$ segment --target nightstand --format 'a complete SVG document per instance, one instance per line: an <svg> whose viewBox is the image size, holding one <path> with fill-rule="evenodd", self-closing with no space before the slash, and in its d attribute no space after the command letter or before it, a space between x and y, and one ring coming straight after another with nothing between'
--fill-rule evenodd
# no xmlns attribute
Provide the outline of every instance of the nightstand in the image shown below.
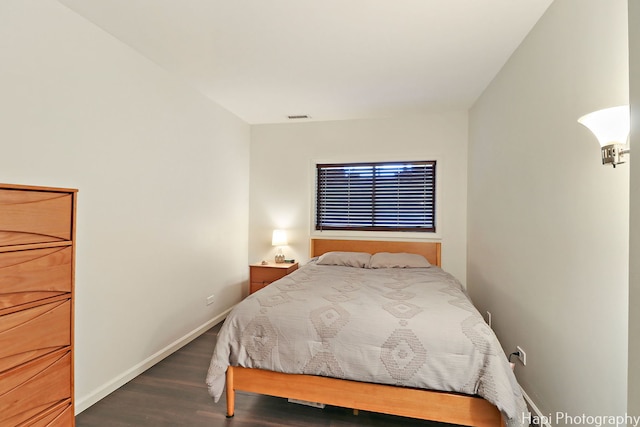
<svg viewBox="0 0 640 427"><path fill-rule="evenodd" d="M269 263L265 265L259 263L259 264L250 264L250 294L255 292L273 282L285 276L298 269L298 263Z"/></svg>

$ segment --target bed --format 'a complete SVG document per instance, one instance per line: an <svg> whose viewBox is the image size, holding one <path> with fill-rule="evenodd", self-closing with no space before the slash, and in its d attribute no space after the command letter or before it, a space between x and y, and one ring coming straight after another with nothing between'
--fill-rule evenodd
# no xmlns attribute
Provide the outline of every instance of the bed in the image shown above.
<svg viewBox="0 0 640 427"><path fill-rule="evenodd" d="M235 414L235 391L238 390L350 408L456 424L478 426L522 426L526 417L526 407L519 387L495 336L471 303L458 281L441 269L441 244L436 242L391 242L353 240L313 239L311 243L312 261L288 276L251 295L233 309L220 331L207 376L209 392L217 402L226 388L227 417ZM386 254L419 254L432 265L427 267L419 263L413 268L374 268L374 259L382 260L381 267L390 267ZM358 253L375 254L367 261L358 258ZM297 329L294 336L287 328ZM457 334L461 336L455 340L449 338Z"/></svg>

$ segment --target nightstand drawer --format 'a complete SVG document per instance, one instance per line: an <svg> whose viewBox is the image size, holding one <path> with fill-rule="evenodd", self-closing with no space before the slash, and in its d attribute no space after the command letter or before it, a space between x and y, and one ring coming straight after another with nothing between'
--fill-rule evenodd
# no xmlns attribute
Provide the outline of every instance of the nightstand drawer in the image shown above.
<svg viewBox="0 0 640 427"><path fill-rule="evenodd" d="M270 284L272 282L250 282L250 294L255 292Z"/></svg>
<svg viewBox="0 0 640 427"><path fill-rule="evenodd" d="M258 264L250 265L250 293L255 292L271 283L284 277L297 269L298 265L297 263L289 264L290 263L276 264L271 263L266 265Z"/></svg>
<svg viewBox="0 0 640 427"><path fill-rule="evenodd" d="M252 274L252 282L265 282L270 283L283 277L288 274L288 269L270 268L259 268Z"/></svg>

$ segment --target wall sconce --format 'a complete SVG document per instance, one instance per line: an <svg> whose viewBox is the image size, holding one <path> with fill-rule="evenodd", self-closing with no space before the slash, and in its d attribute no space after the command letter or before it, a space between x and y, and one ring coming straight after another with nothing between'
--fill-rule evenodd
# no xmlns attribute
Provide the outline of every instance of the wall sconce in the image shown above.
<svg viewBox="0 0 640 427"><path fill-rule="evenodd" d="M277 229L273 230L272 239L272 245L277 247L276 251L275 260L276 263L284 263L285 257L282 251L282 246L286 246L288 244L286 231Z"/></svg>
<svg viewBox="0 0 640 427"><path fill-rule="evenodd" d="M628 141L630 129L630 110L628 105L625 105L596 111L578 118L578 122L588 128L597 138L601 146L602 164L610 164L614 167L618 164L626 162L626 154L630 152L628 145Z"/></svg>

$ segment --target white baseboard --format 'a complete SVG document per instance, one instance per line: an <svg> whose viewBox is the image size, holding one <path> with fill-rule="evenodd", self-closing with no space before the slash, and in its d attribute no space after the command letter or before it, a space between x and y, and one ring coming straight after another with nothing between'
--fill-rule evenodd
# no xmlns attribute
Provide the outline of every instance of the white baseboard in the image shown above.
<svg viewBox="0 0 640 427"><path fill-rule="evenodd" d="M198 337L203 333L224 319L234 307L232 307L195 329L178 339L120 375L85 396L76 399L75 406L75 415L80 413L111 393L137 376Z"/></svg>
<svg viewBox="0 0 640 427"><path fill-rule="evenodd" d="M532 411L532 419L544 421L540 427L551 427L549 416L545 416L539 409L533 401L523 389L521 389L524 398L527 404Z"/></svg>

